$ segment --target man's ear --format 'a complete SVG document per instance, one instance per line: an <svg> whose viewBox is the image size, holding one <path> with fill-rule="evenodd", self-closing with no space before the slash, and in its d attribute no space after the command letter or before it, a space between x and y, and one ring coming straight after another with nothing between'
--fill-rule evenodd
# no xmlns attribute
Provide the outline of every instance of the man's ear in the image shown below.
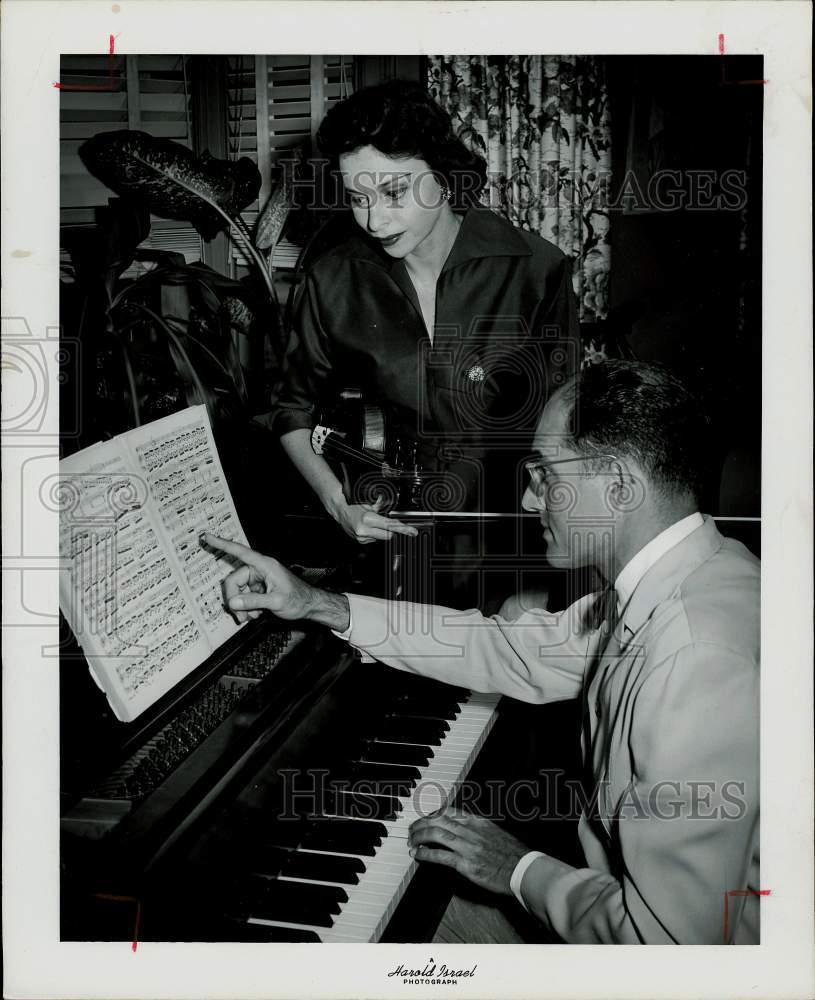
<svg viewBox="0 0 815 1000"><path fill-rule="evenodd" d="M619 459L614 458L610 464L611 485L616 488L624 488L629 479L627 471Z"/></svg>
<svg viewBox="0 0 815 1000"><path fill-rule="evenodd" d="M645 498L645 492L643 480L635 472L628 463L624 463L615 458L610 465L610 480L608 492L609 505L613 511L621 513L630 513L641 505Z"/></svg>

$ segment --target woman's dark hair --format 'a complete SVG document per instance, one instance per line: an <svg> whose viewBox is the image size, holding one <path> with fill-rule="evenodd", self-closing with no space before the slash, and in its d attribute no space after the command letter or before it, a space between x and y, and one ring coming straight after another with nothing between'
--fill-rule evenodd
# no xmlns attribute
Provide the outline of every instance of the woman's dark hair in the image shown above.
<svg viewBox="0 0 815 1000"><path fill-rule="evenodd" d="M711 436L711 424L700 399L678 378L662 365L621 359L611 359L582 369L571 384L564 389L571 401L571 411L567 416L571 448L590 457L606 453L634 458L656 486L661 487L667 494L688 493L698 500L702 492Z"/></svg>
<svg viewBox="0 0 815 1000"><path fill-rule="evenodd" d="M453 207L465 207L476 202L486 182L487 172L485 160L471 151L455 133L451 118L419 84L400 80L393 80L382 84L365 88L335 105L328 111L317 132L317 143L322 153L329 159L332 169L336 169L340 155L370 145L385 155L393 157L419 158L427 162L439 181L451 191L450 202Z"/></svg>

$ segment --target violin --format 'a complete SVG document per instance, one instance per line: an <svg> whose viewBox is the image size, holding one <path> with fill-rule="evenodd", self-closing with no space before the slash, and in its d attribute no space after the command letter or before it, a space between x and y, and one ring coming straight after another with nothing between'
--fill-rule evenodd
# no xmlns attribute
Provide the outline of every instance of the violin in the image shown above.
<svg viewBox="0 0 815 1000"><path fill-rule="evenodd" d="M311 442L314 452L326 458L339 473L347 496L352 503L373 503L380 498L383 513L398 508L417 510L430 474L421 465L418 458L418 442L394 431L383 407L366 401L360 389L346 389L341 392L337 404L322 414L321 419L312 431Z"/></svg>
<svg viewBox="0 0 815 1000"><path fill-rule="evenodd" d="M379 405L366 401L361 390L349 387L342 391L336 404L323 412L311 435L311 444L315 453L326 458L340 477L346 495L352 503L373 503L380 499L381 513L396 519L408 521L414 525L532 517L538 515L518 512L480 512L457 509L464 495L457 481L441 472L424 467L420 461L418 440L395 429L385 410Z"/></svg>

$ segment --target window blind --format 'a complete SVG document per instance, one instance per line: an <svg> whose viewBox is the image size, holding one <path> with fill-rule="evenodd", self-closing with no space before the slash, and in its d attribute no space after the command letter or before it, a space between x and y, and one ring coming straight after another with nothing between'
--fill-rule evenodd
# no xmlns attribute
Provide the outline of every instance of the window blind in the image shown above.
<svg viewBox="0 0 815 1000"><path fill-rule="evenodd" d="M299 148L305 158L312 154L314 136L324 115L333 104L352 93L353 57L333 55L269 55L265 56L237 56L229 59L229 151L231 157L248 156L258 165L262 181L259 199L242 214L250 229L255 224L260 206L264 204L270 190L274 168L280 161L291 158ZM300 248L289 243L283 238L275 249L273 263L276 268L294 268ZM244 266L247 260L234 240L231 245L234 264Z"/></svg>
<svg viewBox="0 0 815 1000"><path fill-rule="evenodd" d="M82 225L95 223L95 209L105 205L114 192L90 175L77 154L82 142L98 133L123 129L138 129L157 137L170 139L189 147L191 143L190 104L186 57L172 55L97 56L62 56L60 102L60 220L62 225ZM201 259L201 239L193 227L183 222L152 217L152 232L142 246L182 252L188 262ZM138 273L140 265L135 265L127 275Z"/></svg>

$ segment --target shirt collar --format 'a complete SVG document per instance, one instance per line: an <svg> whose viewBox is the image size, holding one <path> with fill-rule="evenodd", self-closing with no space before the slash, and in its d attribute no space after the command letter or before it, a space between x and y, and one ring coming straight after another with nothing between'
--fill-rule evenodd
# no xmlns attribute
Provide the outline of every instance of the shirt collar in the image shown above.
<svg viewBox="0 0 815 1000"><path fill-rule="evenodd" d="M459 233L443 268L444 272L469 260L501 256L529 256L533 253L515 227L490 209L482 207L472 207L465 213Z"/></svg>
<svg viewBox="0 0 815 1000"><path fill-rule="evenodd" d="M634 557L627 563L615 580L615 590L617 595L618 611L626 608L637 586L648 571L653 566L671 549L704 523L702 515L697 511L674 523L655 537L636 553Z"/></svg>
<svg viewBox="0 0 815 1000"><path fill-rule="evenodd" d="M461 226L443 268L443 273L469 260L503 256L528 256L533 253L514 226L488 208L472 206L464 214ZM326 257L335 255L361 260L380 265L391 271L395 268L404 266L402 260L391 257L359 228L345 243L327 252Z"/></svg>

